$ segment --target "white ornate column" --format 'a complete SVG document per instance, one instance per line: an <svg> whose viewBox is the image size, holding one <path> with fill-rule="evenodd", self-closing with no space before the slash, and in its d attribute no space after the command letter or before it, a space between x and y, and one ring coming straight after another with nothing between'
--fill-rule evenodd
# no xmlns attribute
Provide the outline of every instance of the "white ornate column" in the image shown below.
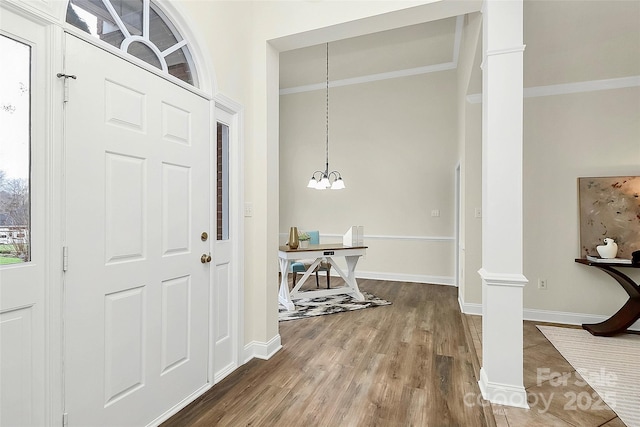
<svg viewBox="0 0 640 427"><path fill-rule="evenodd" d="M483 74L482 203L483 209L482 232L482 268L478 271L482 278L483 296L483 358L479 384L484 398L494 403L527 408L526 392L523 385L523 306L522 293L527 280L523 275L522 148L523 74L523 0L486 0L483 5Z"/></svg>

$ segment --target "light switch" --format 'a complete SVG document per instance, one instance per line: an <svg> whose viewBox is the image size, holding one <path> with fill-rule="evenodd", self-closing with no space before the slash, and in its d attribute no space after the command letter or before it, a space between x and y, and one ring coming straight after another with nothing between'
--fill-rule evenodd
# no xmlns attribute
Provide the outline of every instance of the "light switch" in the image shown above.
<svg viewBox="0 0 640 427"><path fill-rule="evenodd" d="M431 211L431 216L434 217L439 217L440 215L440 211L437 209L435 209Z"/></svg>
<svg viewBox="0 0 640 427"><path fill-rule="evenodd" d="M482 217L482 213L481 208L475 208L474 215L475 218L480 218Z"/></svg>

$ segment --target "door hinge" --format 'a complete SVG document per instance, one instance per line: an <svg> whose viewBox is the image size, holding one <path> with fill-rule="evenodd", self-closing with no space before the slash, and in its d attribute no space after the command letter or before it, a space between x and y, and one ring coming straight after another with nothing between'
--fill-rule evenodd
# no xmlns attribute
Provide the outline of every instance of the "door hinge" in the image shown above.
<svg viewBox="0 0 640 427"><path fill-rule="evenodd" d="M63 272L66 272L68 269L68 247L66 246L65 245L62 249L63 259L63 265L62 263Z"/></svg>
<svg viewBox="0 0 640 427"><path fill-rule="evenodd" d="M66 102L65 103L69 101L69 79L77 79L77 76L73 75L70 75L62 73L57 73L56 77L60 78L64 78L64 95L63 102Z"/></svg>
<svg viewBox="0 0 640 427"><path fill-rule="evenodd" d="M67 427L68 425L68 413L63 413L62 416L62 425L63 427Z"/></svg>

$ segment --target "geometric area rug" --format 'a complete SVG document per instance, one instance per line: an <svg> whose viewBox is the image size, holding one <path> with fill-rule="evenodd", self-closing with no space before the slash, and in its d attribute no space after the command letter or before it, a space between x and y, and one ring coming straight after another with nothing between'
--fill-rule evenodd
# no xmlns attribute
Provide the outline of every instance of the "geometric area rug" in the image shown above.
<svg viewBox="0 0 640 427"><path fill-rule="evenodd" d="M354 300L352 296L348 295L335 295L323 297L311 298L303 298L295 301L295 310L288 311L279 305L279 321L283 321L301 319L316 316L325 315L380 306L392 304L391 302L378 298L371 294L361 291L366 300L360 301Z"/></svg>
<svg viewBox="0 0 640 427"><path fill-rule="evenodd" d="M565 328L546 326L536 326L592 388L597 392L599 396L618 416L628 427L640 427L640 335L628 334L622 334L611 337L604 337L594 336L584 329ZM586 396L577 396L576 403L581 404L581 399L587 401Z"/></svg>

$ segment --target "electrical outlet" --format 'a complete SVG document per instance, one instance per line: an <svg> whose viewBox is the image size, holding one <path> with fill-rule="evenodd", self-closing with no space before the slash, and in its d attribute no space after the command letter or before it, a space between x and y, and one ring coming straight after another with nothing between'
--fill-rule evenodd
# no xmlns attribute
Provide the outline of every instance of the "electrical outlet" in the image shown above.
<svg viewBox="0 0 640 427"><path fill-rule="evenodd" d="M547 290L548 288L548 284L546 279L538 279L538 289L543 290Z"/></svg>
<svg viewBox="0 0 640 427"><path fill-rule="evenodd" d="M482 213L481 208L475 208L474 213L474 217L476 218L480 218L482 217Z"/></svg>
<svg viewBox="0 0 640 427"><path fill-rule="evenodd" d="M245 203L244 212L244 216L247 217L252 217L253 213L253 207L252 203Z"/></svg>

